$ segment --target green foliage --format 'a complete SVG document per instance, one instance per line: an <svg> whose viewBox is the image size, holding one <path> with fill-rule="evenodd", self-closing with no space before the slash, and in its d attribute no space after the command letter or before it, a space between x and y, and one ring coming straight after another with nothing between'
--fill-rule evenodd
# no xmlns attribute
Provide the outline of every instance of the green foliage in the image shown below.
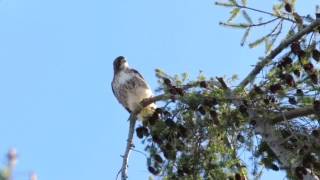
<svg viewBox="0 0 320 180"><path fill-rule="evenodd" d="M243 46L247 39L249 35L251 28L247 28L242 38L241 42L241 46Z"/></svg>
<svg viewBox="0 0 320 180"><path fill-rule="evenodd" d="M265 37L262 37L249 44L250 49L251 48L254 48L266 41L267 37L263 36Z"/></svg>
<svg viewBox="0 0 320 180"><path fill-rule="evenodd" d="M227 3L217 2L215 4L219 6L229 7L233 7L235 5L231 3Z"/></svg>
<svg viewBox="0 0 320 180"><path fill-rule="evenodd" d="M284 8L285 4L284 3L280 3L278 4L274 4L273 7L273 14L275 14L277 16L281 16L283 13Z"/></svg>
<svg viewBox="0 0 320 180"><path fill-rule="evenodd" d="M247 0L241 0L242 4L242 5L246 6L247 4Z"/></svg>
<svg viewBox="0 0 320 180"><path fill-rule="evenodd" d="M240 8L234 8L230 13L231 15L229 19L228 18L227 22L231 22L239 13L240 12Z"/></svg>
<svg viewBox="0 0 320 180"><path fill-rule="evenodd" d="M245 29L251 26L249 24L235 23L225 23L221 22L220 25L227 27L237 28L241 29Z"/></svg>
<svg viewBox="0 0 320 180"><path fill-rule="evenodd" d="M247 167L237 155L244 150L250 152L253 159L253 176L258 180L261 176L263 167L277 172L286 169L288 179L299 179L302 172L307 168L312 170L316 175L320 177L320 147L319 143L320 133L320 123L319 118L320 106L319 63L320 59L319 40L314 34L319 28L315 29L293 42L287 47L281 47L280 42L294 36L302 28L299 18L303 18L295 10L295 0L282 1L272 7L274 11L270 13L247 7L247 0L240 1L231 0L224 2L216 2L220 6L231 8L230 16L225 23L219 23L223 26L245 30L241 41L242 45L246 42L251 32L257 27L270 25L270 32L248 44L252 49L264 43L266 56L275 53L271 50L278 46L278 56L265 65L259 75L253 77L254 81L251 85L234 90L231 82L222 78L208 78L201 71L196 80L190 80L186 73L179 75L171 76L160 70L155 71L159 84L158 92L166 95L171 99L164 101L163 107L157 109L153 117L143 124L149 133L142 134L148 154L147 162L149 171L153 174L168 179L232 179L247 176ZM257 121L270 120L266 121L272 128L272 134L256 134ZM255 22L248 12L250 10L267 14L275 19ZM312 113L292 116L291 112L312 107ZM289 162L283 163L278 153L279 149L289 158ZM282 28L287 22L295 24L286 30ZM236 22L236 17L242 15L244 22ZM233 81L237 79L237 76L229 78ZM268 139L271 135L277 138ZM270 142L275 139L281 142ZM282 41L277 38L284 37Z"/></svg>
<svg viewBox="0 0 320 180"><path fill-rule="evenodd" d="M8 179L7 176L6 176L4 171L1 171L0 174L0 180L7 180Z"/></svg>
<svg viewBox="0 0 320 180"><path fill-rule="evenodd" d="M150 133L144 137L147 144L145 150L149 152L149 156L147 163L149 167L149 171L154 174L163 176L168 179L225 179L241 171L240 160L237 156L235 146L237 146L238 142L230 142L229 138L236 138L237 134L230 134L225 129L234 129L234 127L246 123L244 117L230 106L230 101L224 98L226 93L224 89L215 85L212 81L206 81L204 75L200 74L197 81L191 81L186 84L193 84L195 87L184 91L183 95L172 94L174 88L182 88L181 79L186 79L187 75L183 74L182 76L174 76L174 78L165 75L170 81L159 80L161 89L170 94L171 92L172 99L167 102L165 107L157 110L158 118L155 122L150 123L150 121L143 125L148 128ZM245 139L239 143L245 143ZM236 79L235 75L232 79Z"/></svg>
<svg viewBox="0 0 320 180"><path fill-rule="evenodd" d="M244 17L246 21L250 24L253 24L253 22L251 18L245 10L242 10L243 17Z"/></svg>
<svg viewBox="0 0 320 180"><path fill-rule="evenodd" d="M238 5L237 4L236 0L229 0L230 3L234 5Z"/></svg>

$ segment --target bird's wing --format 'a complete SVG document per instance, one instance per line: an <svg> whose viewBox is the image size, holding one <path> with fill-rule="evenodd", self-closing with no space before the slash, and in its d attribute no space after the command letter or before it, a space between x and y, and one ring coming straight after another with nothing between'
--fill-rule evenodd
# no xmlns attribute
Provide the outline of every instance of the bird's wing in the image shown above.
<svg viewBox="0 0 320 180"><path fill-rule="evenodd" d="M130 73L134 74L133 75L132 81L135 83L135 86L139 86L146 89L150 89L149 85L148 84L143 77L138 71L134 69L130 69Z"/></svg>
<svg viewBox="0 0 320 180"><path fill-rule="evenodd" d="M114 81L112 81L111 85L113 93L117 99L120 103L121 104L124 106L126 110L130 113L132 112L128 107L128 106L125 101L126 97L126 93L122 90L120 89L124 87L120 87L117 91L114 87Z"/></svg>
<svg viewBox="0 0 320 180"><path fill-rule="evenodd" d="M142 79L144 80L143 76L135 69L131 69L131 72L138 76Z"/></svg>

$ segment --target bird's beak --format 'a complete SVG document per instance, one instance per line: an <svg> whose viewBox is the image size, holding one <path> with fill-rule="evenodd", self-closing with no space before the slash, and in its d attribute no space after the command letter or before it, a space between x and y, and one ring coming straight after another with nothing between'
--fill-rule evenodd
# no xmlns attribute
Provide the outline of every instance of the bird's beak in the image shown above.
<svg viewBox="0 0 320 180"><path fill-rule="evenodd" d="M127 63L126 59L124 58L122 59L121 60L121 64L123 64Z"/></svg>
<svg viewBox="0 0 320 180"><path fill-rule="evenodd" d="M121 65L127 62L124 56L120 56L115 59L118 60L119 60Z"/></svg>

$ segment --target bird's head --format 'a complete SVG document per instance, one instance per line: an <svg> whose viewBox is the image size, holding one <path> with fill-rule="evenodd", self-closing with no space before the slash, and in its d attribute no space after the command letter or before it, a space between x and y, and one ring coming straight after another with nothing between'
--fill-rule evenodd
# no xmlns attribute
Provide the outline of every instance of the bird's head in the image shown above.
<svg viewBox="0 0 320 180"><path fill-rule="evenodd" d="M116 58L113 63L114 71L114 73L116 73L123 69L128 68L128 64L125 58L126 57L120 56Z"/></svg>

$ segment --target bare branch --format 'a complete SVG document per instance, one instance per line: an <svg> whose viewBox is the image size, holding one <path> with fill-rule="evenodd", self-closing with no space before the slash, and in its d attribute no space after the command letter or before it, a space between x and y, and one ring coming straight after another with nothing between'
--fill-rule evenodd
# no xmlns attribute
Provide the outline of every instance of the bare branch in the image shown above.
<svg viewBox="0 0 320 180"><path fill-rule="evenodd" d="M289 18L277 15L270 12L265 11L249 7L240 5L239 4L235 4L235 7L242 8L242 9L246 9L257 12L269 15L275 17L283 19L291 22L296 23L295 21Z"/></svg>
<svg viewBox="0 0 320 180"><path fill-rule="evenodd" d="M129 119L130 121L128 136L126 149L124 154L123 157L123 161L121 169L121 178L122 180L126 180L128 177L127 173L128 165L129 156L131 151L131 149L133 146L133 139L134 131L136 120L137 119L135 115L131 114Z"/></svg>
<svg viewBox="0 0 320 180"><path fill-rule="evenodd" d="M277 17L276 18L263 22L255 24L251 24L250 27L263 26L271 23L281 18Z"/></svg>
<svg viewBox="0 0 320 180"><path fill-rule="evenodd" d="M283 41L263 59L259 62L257 64L253 70L248 74L238 86L237 89L241 89L243 88L249 83L254 80L254 79L266 65L270 63L279 53L293 42L299 39L303 36L311 32L316 27L320 25L320 19L318 20L316 20L300 31L298 32L294 35Z"/></svg>
<svg viewBox="0 0 320 180"><path fill-rule="evenodd" d="M162 94L162 95L157 96L146 99L145 99L140 103L141 105L136 110L132 112L128 120L130 122L128 135L126 148L124 153L123 158L122 166L119 173L118 174L116 179L118 179L118 176L121 171L121 178L122 180L126 180L128 177L128 166L129 156L133 146L133 138L135 125L137 118L137 114L145 107L157 101L164 100L168 98L166 95Z"/></svg>

